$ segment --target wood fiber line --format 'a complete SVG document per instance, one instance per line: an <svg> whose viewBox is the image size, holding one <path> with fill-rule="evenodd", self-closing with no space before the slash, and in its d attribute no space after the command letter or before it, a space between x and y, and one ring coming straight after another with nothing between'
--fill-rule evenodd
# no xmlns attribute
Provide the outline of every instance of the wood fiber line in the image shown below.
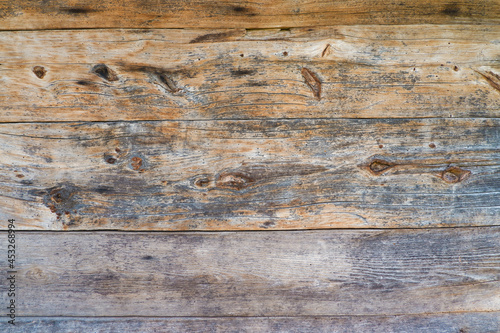
<svg viewBox="0 0 500 333"><path fill-rule="evenodd" d="M201 1L187 0L178 1L168 0L132 0L124 2L116 0L104 1L91 0L81 1L71 1L67 0L43 2L21 0L17 1L5 1L0 4L0 30L91 28L223 28L227 27L264 28L366 24L498 24L500 20L500 4L498 0L467 0L456 2L441 0L430 1L424 0L378 1L374 0L322 1L270 0L262 2L244 1L235 2L226 0L216 1L205 0Z"/></svg>
<svg viewBox="0 0 500 333"><path fill-rule="evenodd" d="M490 313L470 313L403 316L348 316L326 317L274 317L232 318L228 317L212 318L143 318L139 317L131 318L110 318L20 317L16 319L16 327L14 331L4 323L0 323L0 329L4 332L29 333L36 332L40 333L107 332L221 332L235 331L245 333L276 332L291 333L350 332L397 333L405 332L420 333L447 333L468 332L497 333L500 329L500 312Z"/></svg>
<svg viewBox="0 0 500 333"><path fill-rule="evenodd" d="M8 219L15 218L20 229L69 230L117 229L122 230L248 230L336 228L403 228L498 225L500 181L500 119L373 119L234 121L192 121L0 124L0 190L3 200L0 221L5 227Z"/></svg>
<svg viewBox="0 0 500 333"><path fill-rule="evenodd" d="M361 118L500 117L500 68L497 61L500 50L500 26L406 26L352 26L281 30L277 29L263 30L95 30L0 32L0 122L67 121L168 120L287 118Z"/></svg>
<svg viewBox="0 0 500 333"><path fill-rule="evenodd" d="M16 236L17 293L16 297L17 313L26 316L293 316L314 316L413 315L452 312L467 316L464 312L500 311L500 227L475 228L375 231L338 230L271 232L197 233L80 233L20 232ZM498 318L493 315L483 323L491 328L498 325ZM6 248L7 238L4 231L0 238L1 248ZM0 301L6 305L7 293L0 293ZM0 279L0 287L5 290L8 279ZM458 318L454 323L463 323L466 317ZM476 326L477 319L469 321L472 327Z"/></svg>

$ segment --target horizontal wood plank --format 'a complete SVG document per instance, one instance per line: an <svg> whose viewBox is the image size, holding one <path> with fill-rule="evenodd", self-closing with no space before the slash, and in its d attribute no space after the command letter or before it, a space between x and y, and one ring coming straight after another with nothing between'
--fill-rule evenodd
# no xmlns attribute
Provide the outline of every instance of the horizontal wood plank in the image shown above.
<svg viewBox="0 0 500 333"><path fill-rule="evenodd" d="M457 3L444 0L403 0L397 1L353 0L341 1L269 0L264 2L219 0L215 2L207 0L198 1L188 0L177 1L169 0L130 0L125 2L116 0L104 1L93 0L79 1L66 0L45 2L20 0L0 2L0 29L8 30L33 29L106 28L212 28L229 27L262 28L308 26L320 26L336 24L433 24L437 23L456 24L472 23L477 24L500 24L500 2L496 0L464 0Z"/></svg>
<svg viewBox="0 0 500 333"><path fill-rule="evenodd" d="M282 30L278 29L260 30L93 30L0 32L0 122L58 121L247 119L264 118L329 118L500 117L500 67L497 60L500 49L500 26L353 26Z"/></svg>
<svg viewBox="0 0 500 333"><path fill-rule="evenodd" d="M0 124L0 153L5 160L0 166L0 187L3 203L0 213L0 223L6 226L8 218L17 218L21 229L72 230L118 229L129 230L221 230L400 227L477 226L498 224L500 213L498 198L500 190L500 119L395 119L389 120L315 120L147 122Z"/></svg>
<svg viewBox="0 0 500 333"><path fill-rule="evenodd" d="M69 232L63 233L17 232L16 237L16 295L17 313L26 316L261 316L374 315L437 314L445 312L487 312L500 310L500 228L496 227L416 230L324 230L320 231L195 233L163 233ZM7 234L3 231L0 238L1 248L7 248ZM0 279L1 290L6 290L7 278ZM1 304L6 304L7 293L0 293Z"/></svg>
<svg viewBox="0 0 500 333"><path fill-rule="evenodd" d="M269 332L297 333L344 332L398 333L404 332L421 333L447 333L468 332L497 333L500 329L500 312L490 313L471 313L406 316L347 316L325 317L278 317L244 318L240 317L206 318L114 318L22 317L17 317L15 330L4 322L0 323L0 329L4 332L29 333L35 332L42 333L107 332L202 332L246 332L250 333Z"/></svg>

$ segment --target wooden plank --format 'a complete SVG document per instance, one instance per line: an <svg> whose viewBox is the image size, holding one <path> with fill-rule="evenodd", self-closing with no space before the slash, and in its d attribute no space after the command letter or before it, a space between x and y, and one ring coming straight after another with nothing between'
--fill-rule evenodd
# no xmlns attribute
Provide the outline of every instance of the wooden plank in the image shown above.
<svg viewBox="0 0 500 333"><path fill-rule="evenodd" d="M36 29L101 28L191 28L195 27L208 28L230 27L263 28L357 24L456 24L472 23L477 24L500 24L500 2L496 0L465 0L460 2L416 0L387 1L367 0L328 1L317 2L290 0L277 0L260 2L219 0L215 2L207 0L185 0L181 1L161 0L98 1L94 0L77 1L63 0L55 2L35 2L27 0L5 1L0 3L0 28L5 30Z"/></svg>
<svg viewBox="0 0 500 333"><path fill-rule="evenodd" d="M16 236L16 289L16 312L25 316L251 316L410 315L450 312L487 312L500 310L500 227L484 227L480 228L454 228L419 230L324 230L320 231L195 233L164 233L68 232L64 233L18 232ZM0 239L1 248L7 248L7 234L3 232ZM7 293L0 293L1 304L6 304ZM5 291L8 279L0 279L0 285Z"/></svg>
<svg viewBox="0 0 500 333"><path fill-rule="evenodd" d="M395 333L405 332L420 333L447 333L468 332L497 333L500 329L500 312L490 313L470 313L405 316L366 316L304 317L272 317L248 318L236 317L208 318L145 318L141 317L125 318L113 318L23 317L16 318L16 327L13 331L5 322L0 323L0 329L4 332L29 333L33 332L44 333L57 332L61 333L86 332L250 332L254 333L263 332L278 332L295 333L308 332L312 333L321 332L354 332Z"/></svg>
<svg viewBox="0 0 500 333"><path fill-rule="evenodd" d="M7 219L16 218L21 229L76 230L114 229L133 230L219 230L402 227L477 226L498 224L500 213L498 198L500 190L500 119L341 119L333 120L213 121L76 123L0 124L0 153L4 160L0 167L0 190L3 200L0 222L5 228Z"/></svg>
<svg viewBox="0 0 500 333"><path fill-rule="evenodd" d="M58 121L240 119L275 118L496 117L500 117L500 67L497 62L500 51L500 26L348 26L311 29L269 30L101 30L0 32L0 122Z"/></svg>

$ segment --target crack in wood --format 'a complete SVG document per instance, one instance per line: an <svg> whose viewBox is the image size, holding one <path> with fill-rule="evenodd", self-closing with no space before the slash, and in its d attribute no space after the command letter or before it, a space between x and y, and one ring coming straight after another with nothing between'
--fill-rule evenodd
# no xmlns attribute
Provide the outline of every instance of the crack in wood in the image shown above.
<svg viewBox="0 0 500 333"><path fill-rule="evenodd" d="M477 70L473 70L477 73L484 77L491 87L500 92L500 75L497 74L491 71L488 71L484 72Z"/></svg>
<svg viewBox="0 0 500 333"><path fill-rule="evenodd" d="M318 78L313 72L308 69L304 67L301 71L302 76L304 77L305 81L312 91L314 96L319 100L321 99L321 82Z"/></svg>
<svg viewBox="0 0 500 333"><path fill-rule="evenodd" d="M331 50L332 48L330 44L327 44L323 51L321 55L321 57L323 57L327 56L331 54L332 50Z"/></svg>

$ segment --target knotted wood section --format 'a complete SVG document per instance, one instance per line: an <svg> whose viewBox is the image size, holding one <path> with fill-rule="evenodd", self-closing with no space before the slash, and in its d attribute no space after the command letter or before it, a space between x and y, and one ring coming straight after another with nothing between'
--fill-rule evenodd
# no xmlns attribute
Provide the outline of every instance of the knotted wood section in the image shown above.
<svg viewBox="0 0 500 333"><path fill-rule="evenodd" d="M498 119L372 119L283 120L122 122L15 124L0 124L0 154L11 163L2 165L1 186L5 204L0 216L6 221L9 216L20 220L20 229L71 230L106 229L135 230L248 230L344 228L444 227L494 225L499 217L495 192L499 181L500 159L497 138L500 130ZM26 212L37 212L26 220Z"/></svg>
<svg viewBox="0 0 500 333"><path fill-rule="evenodd" d="M0 83L4 89L0 97L0 122L60 121L173 120L309 118L359 118L500 117L500 103L498 55L500 51L500 42L494 42L500 34L499 25L473 26L341 26L335 27L252 30L242 29L196 30L89 30L4 32L0 34Z"/></svg>

